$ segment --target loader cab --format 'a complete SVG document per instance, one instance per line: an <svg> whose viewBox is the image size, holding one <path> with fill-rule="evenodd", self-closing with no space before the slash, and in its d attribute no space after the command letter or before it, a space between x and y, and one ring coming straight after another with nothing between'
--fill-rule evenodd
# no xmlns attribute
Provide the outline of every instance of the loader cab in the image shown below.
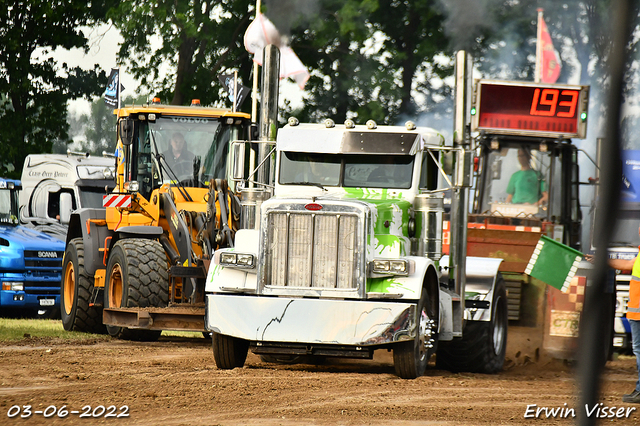
<svg viewBox="0 0 640 426"><path fill-rule="evenodd" d="M537 226L542 228L543 224L557 225L557 238L562 238L562 242L576 249L580 248L581 216L579 200L579 173L576 147L566 140L540 140L536 138L516 138L505 136L482 137L479 146L477 178L478 182L470 221L523 226Z"/></svg>
<svg viewBox="0 0 640 426"><path fill-rule="evenodd" d="M181 185L191 187L206 188L212 179L229 179L226 166L230 141L246 138L250 120L241 113L233 118L211 113L207 116L185 116L156 112L134 114L120 121L127 121L130 129L126 129L124 125L119 126L120 138L124 142L125 182L138 182L138 193L149 200L152 192L164 184Z"/></svg>

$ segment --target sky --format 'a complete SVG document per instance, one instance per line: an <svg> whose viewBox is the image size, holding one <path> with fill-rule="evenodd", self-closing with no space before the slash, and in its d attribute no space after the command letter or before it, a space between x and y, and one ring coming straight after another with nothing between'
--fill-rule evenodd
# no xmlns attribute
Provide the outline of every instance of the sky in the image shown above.
<svg viewBox="0 0 640 426"><path fill-rule="evenodd" d="M53 57L60 63L65 62L72 67L79 66L84 69L92 69L94 64L98 64L108 76L111 68L117 66L116 59L120 44L123 40L118 30L112 26L104 24L97 27L86 27L82 29L89 41L90 51L86 53L80 49L74 49L68 50L60 48L53 52ZM296 84L289 81L281 81L279 104L283 107L285 98L289 100L294 108L301 106L303 93ZM137 91L139 83L126 71L126 67L122 67L120 75L121 84L126 88L122 96L134 95ZM69 108L71 114L90 113L90 103L82 99L70 101Z"/></svg>

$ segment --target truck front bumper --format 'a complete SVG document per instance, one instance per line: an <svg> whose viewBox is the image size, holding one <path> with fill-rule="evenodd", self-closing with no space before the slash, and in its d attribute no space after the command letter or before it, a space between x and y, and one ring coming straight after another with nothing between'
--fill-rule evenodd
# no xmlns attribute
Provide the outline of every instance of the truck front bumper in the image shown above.
<svg viewBox="0 0 640 426"><path fill-rule="evenodd" d="M16 291L4 290L0 292L0 307L5 308L26 308L47 309L55 307L59 307L59 303L60 295L48 295L28 294L23 291Z"/></svg>
<svg viewBox="0 0 640 426"><path fill-rule="evenodd" d="M210 331L243 339L254 342L278 342L341 345L375 346L414 338L416 331L416 303L399 302L297 298L248 296L244 295L208 294L206 298L206 307L205 328Z"/></svg>

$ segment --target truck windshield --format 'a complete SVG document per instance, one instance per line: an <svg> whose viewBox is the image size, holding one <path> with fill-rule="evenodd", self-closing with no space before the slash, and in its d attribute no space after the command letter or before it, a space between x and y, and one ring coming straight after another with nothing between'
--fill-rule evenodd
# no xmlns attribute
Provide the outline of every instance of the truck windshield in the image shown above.
<svg viewBox="0 0 640 426"><path fill-rule="evenodd" d="M640 238L638 230L640 225L640 203L630 203L626 205L623 204L622 208L618 211L618 217L614 226L612 235L610 237L610 243L612 246L623 247L632 247L637 248L640 244Z"/></svg>
<svg viewBox="0 0 640 426"><path fill-rule="evenodd" d="M173 174L178 180L191 179L197 169L200 184L207 185L211 178L226 178L226 165L229 141L242 138L242 125L224 125L218 118L204 117L177 117L165 116L153 122L148 122L148 127L140 126L140 140L145 142L140 146L139 153L152 153L154 158L158 154L162 154L173 175L166 172L164 167L160 169L158 178L162 184L175 180Z"/></svg>
<svg viewBox="0 0 640 426"><path fill-rule="evenodd" d="M0 189L0 223L4 224L8 224L15 225L18 223L17 214L17 202L16 195L15 191L7 189Z"/></svg>
<svg viewBox="0 0 640 426"><path fill-rule="evenodd" d="M491 152L485 165L486 178L482 195L482 206L478 206L478 213L490 214L499 216L514 217L540 216L547 214L544 205L548 204L545 197L548 197L551 159L547 153L515 147L511 147ZM559 185L559 172L554 180ZM537 204L544 204L540 209Z"/></svg>
<svg viewBox="0 0 640 426"><path fill-rule="evenodd" d="M391 188L406 189L411 187L414 157L406 155L365 155L343 154L328 154L289 152L282 152L280 159L280 166L279 183L283 185L311 185L377 188Z"/></svg>

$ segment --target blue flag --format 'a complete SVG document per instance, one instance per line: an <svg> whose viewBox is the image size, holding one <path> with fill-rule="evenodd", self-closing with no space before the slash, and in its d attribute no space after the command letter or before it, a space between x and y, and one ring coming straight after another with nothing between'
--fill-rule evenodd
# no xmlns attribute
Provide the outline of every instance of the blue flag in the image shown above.
<svg viewBox="0 0 640 426"><path fill-rule="evenodd" d="M119 82L119 68L112 68L104 95L105 103L108 107L115 108L119 107L120 92L125 89Z"/></svg>

